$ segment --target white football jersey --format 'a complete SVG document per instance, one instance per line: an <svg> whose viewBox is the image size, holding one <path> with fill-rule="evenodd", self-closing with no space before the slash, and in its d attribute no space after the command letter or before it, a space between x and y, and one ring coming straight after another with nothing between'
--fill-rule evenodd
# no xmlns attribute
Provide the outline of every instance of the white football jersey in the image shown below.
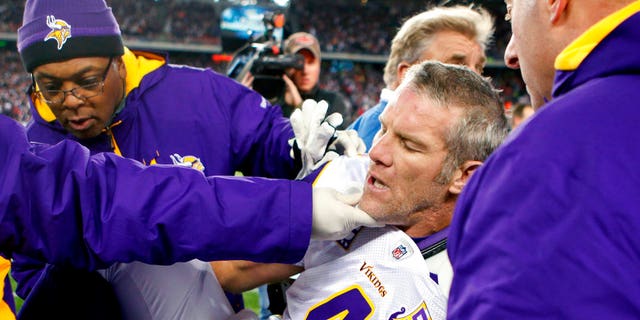
<svg viewBox="0 0 640 320"><path fill-rule="evenodd" d="M412 239L403 232L394 227L388 226L383 228L361 228L353 231L351 236L339 241L312 241L303 261L305 270L286 292L287 302L284 319L307 319L311 320L324 319L412 319L446 319L446 299L438 286L429 277L429 270L418 248ZM326 166L322 173L318 176L315 186L331 186L342 192L351 192L359 186L361 190L369 161L366 157L353 158L339 157Z"/></svg>
<svg viewBox="0 0 640 320"><path fill-rule="evenodd" d="M453 271L452 266L449 260L447 250L443 250L437 254L425 260L430 271L430 276L436 278L438 285L441 289L448 299L453 276Z"/></svg>

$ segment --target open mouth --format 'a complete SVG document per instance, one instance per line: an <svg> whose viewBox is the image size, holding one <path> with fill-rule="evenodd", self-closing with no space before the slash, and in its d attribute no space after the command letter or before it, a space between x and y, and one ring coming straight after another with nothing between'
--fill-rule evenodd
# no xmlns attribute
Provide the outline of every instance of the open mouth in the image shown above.
<svg viewBox="0 0 640 320"><path fill-rule="evenodd" d="M383 181L373 176L370 176L367 182L368 184L372 189L373 190L378 190L382 191L384 190L388 190L389 188Z"/></svg>
<svg viewBox="0 0 640 320"><path fill-rule="evenodd" d="M91 125L93 123L92 118L78 118L74 119L69 119L68 122L69 126L74 130L79 131L87 130Z"/></svg>

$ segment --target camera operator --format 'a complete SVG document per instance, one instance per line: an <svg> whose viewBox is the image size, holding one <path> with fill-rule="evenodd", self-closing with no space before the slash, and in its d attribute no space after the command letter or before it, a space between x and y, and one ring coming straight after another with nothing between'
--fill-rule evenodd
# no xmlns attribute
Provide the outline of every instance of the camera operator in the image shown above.
<svg viewBox="0 0 640 320"><path fill-rule="evenodd" d="M284 116L289 117L293 111L301 106L303 101L307 99L312 99L316 101L325 100L329 104L327 114L331 114L337 112L343 116L344 120L342 124L337 128L344 129L350 122L350 117L349 108L345 98L340 93L322 89L318 86L321 66L321 52L319 43L316 37L306 32L299 32L293 34L286 39L284 49L284 54L299 54L304 56L304 67L300 69L288 68L283 78L285 85L284 93L273 103L281 106Z"/></svg>

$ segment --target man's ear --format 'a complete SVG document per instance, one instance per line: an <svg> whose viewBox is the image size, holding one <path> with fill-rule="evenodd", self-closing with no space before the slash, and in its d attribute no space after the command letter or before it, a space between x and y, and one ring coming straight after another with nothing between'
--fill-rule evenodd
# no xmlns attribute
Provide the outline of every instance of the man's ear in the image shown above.
<svg viewBox="0 0 640 320"><path fill-rule="evenodd" d="M547 0L549 11L549 17L550 21L552 24L556 24L561 19L562 15L567 13L566 9L567 9L568 4L569 0Z"/></svg>
<svg viewBox="0 0 640 320"><path fill-rule="evenodd" d="M449 188L449 192L458 196L462 191L464 187L471 177L475 170L481 166L483 162L472 160L467 160L460 166L456 170L453 175Z"/></svg>
<svg viewBox="0 0 640 320"><path fill-rule="evenodd" d="M116 63L116 67L121 79L123 80L126 79L126 69L124 61L122 56L119 56L114 59Z"/></svg>
<svg viewBox="0 0 640 320"><path fill-rule="evenodd" d="M398 64L396 72L397 72L396 79L397 83L396 84L397 87L401 83L403 78L407 71L412 65L406 62L402 62Z"/></svg>

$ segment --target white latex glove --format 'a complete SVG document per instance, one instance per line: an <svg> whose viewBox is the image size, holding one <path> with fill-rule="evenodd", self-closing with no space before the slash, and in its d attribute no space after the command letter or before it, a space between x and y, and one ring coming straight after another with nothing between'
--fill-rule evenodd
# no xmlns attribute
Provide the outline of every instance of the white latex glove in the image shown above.
<svg viewBox="0 0 640 320"><path fill-rule="evenodd" d="M374 227L380 227L385 225L378 222L363 211L354 207L360 199L363 194L359 193L346 195L329 188L314 188L313 187L313 194L312 233L311 238L315 240L337 240L342 239L349 235L353 229L361 226Z"/></svg>
<svg viewBox="0 0 640 320"><path fill-rule="evenodd" d="M329 147L329 151L334 151L340 154L343 154L347 156L355 156L366 153L366 145L355 130L351 129L345 130L337 130L334 135L335 139Z"/></svg>
<svg viewBox="0 0 640 320"><path fill-rule="evenodd" d="M328 105L325 100L318 102L308 99L303 102L301 108L294 110L290 117L290 121L295 135L294 139L298 148L299 148L302 167L296 178L301 178L305 176L316 168L316 163L320 161L325 155L327 148L333 137L335 132L335 127L342 123L342 116L338 113L325 118ZM338 155L336 153L331 159ZM292 146L293 148L293 141L291 141Z"/></svg>
<svg viewBox="0 0 640 320"><path fill-rule="evenodd" d="M340 154L344 154L352 156L366 152L366 146L355 130L343 130L337 131L334 129L344 122L341 114L335 113L325 117L328 107L327 102L323 100L319 102L310 99L306 99L301 108L294 111L290 117L290 121L296 137L289 142L293 148L294 140L299 149L302 167L296 178L299 179L304 177L319 167L326 162L335 158ZM292 148L292 158L294 157Z"/></svg>

